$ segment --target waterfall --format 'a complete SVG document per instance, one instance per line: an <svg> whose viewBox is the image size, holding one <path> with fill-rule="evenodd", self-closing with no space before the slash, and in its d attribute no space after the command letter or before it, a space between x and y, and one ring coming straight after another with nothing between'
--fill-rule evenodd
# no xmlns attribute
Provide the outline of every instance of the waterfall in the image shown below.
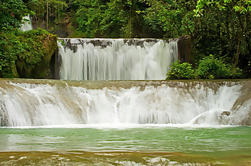
<svg viewBox="0 0 251 166"><path fill-rule="evenodd" d="M22 24L20 29L22 30L20 31L27 31L32 30L32 28L31 19L29 15L24 17L23 17L22 21L23 19L23 24Z"/></svg>
<svg viewBox="0 0 251 166"><path fill-rule="evenodd" d="M178 58L177 41L174 40L167 42L163 40L153 39L71 39L63 38L58 41L59 51L61 58L60 79L67 80L162 80L166 78L166 74L169 68L170 64L179 59Z"/></svg>
<svg viewBox="0 0 251 166"><path fill-rule="evenodd" d="M47 82L46 84L28 83L18 83L7 81L0 81L0 122L1 126L33 126L56 125L87 124L111 124L114 126L121 124L181 124L192 125L196 124L205 125L251 125L250 121L251 115L251 103L250 86L247 87L250 81L243 85L243 83L218 83L210 82L210 85L204 82L169 82L161 83L157 86L152 82L137 82L138 85L132 85L131 87L123 88L123 81L114 82L113 85L118 85L113 87L85 88L88 86L96 86L90 82L82 82L80 86L75 81L71 85L66 82L58 81L54 84Z"/></svg>

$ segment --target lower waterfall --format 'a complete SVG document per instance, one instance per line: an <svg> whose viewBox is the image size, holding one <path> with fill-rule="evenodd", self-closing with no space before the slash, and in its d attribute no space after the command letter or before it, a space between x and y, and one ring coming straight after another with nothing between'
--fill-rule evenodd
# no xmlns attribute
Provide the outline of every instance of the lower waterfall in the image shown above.
<svg viewBox="0 0 251 166"><path fill-rule="evenodd" d="M163 40L153 39L75 39L63 38L58 41L59 50L59 54L61 58L60 79L65 80L161 80L165 79L169 67L173 62L178 60L178 56L177 41L174 40L167 42Z"/></svg>
<svg viewBox="0 0 251 166"><path fill-rule="evenodd" d="M123 124L183 124L192 125L196 124L207 125L250 125L251 103L250 86L246 87L250 82L245 83L237 82L224 82L218 83L210 82L210 86L204 82L164 82L157 86L150 82L139 82L136 84L141 84L148 83L148 85L133 85L128 88L119 87L124 81L117 81L117 87L91 88L87 88L84 86L75 86L71 85L66 82L58 81L54 84L19 83L10 81L0 81L0 122L1 126L33 126L56 125L85 124L110 124L114 125Z"/></svg>

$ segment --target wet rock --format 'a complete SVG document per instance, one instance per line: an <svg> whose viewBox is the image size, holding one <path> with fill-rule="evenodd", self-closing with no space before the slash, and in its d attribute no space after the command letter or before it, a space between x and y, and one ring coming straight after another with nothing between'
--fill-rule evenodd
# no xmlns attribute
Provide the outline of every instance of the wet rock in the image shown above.
<svg viewBox="0 0 251 166"><path fill-rule="evenodd" d="M4 103L0 101L0 126L7 126L8 124L8 120L7 115L4 110L6 110L5 105Z"/></svg>
<svg viewBox="0 0 251 166"><path fill-rule="evenodd" d="M221 114L221 116L229 116L231 113L228 111L223 111Z"/></svg>
<svg viewBox="0 0 251 166"><path fill-rule="evenodd" d="M183 36L178 39L178 58L181 63L186 62L193 64L194 64L194 57L192 55L192 44L191 37L189 36Z"/></svg>
<svg viewBox="0 0 251 166"><path fill-rule="evenodd" d="M150 43L157 43L158 41L158 39L153 39L150 38L146 39L124 39L124 43L130 46L132 45L137 46L144 47L144 44L145 42Z"/></svg>
<svg viewBox="0 0 251 166"><path fill-rule="evenodd" d="M94 44L92 45L96 47L98 46L104 48L105 48L112 45L114 39L103 39L95 38L91 39L79 38L73 39L75 38L60 38L64 43L65 48L69 48L70 49L74 52L78 51L77 50L77 46L79 45L90 44ZM126 44L130 46L132 45L137 46L144 47L144 43L156 43L160 40L158 39L153 39L149 38L143 39L131 38L133 39L122 39L124 44Z"/></svg>

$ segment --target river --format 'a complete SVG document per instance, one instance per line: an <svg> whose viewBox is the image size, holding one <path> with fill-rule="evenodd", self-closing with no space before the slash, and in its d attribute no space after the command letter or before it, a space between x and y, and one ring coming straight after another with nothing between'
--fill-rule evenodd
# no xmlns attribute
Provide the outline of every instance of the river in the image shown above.
<svg viewBox="0 0 251 166"><path fill-rule="evenodd" d="M243 80L185 81L73 81L51 80L5 79L0 79L0 138L0 165L251 165L251 147L250 108L251 104L250 99L250 80Z"/></svg>

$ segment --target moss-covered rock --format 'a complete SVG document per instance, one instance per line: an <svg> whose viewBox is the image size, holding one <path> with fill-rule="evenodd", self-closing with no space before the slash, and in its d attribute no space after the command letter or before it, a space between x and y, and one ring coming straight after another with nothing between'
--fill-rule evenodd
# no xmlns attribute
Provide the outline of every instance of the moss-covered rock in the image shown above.
<svg viewBox="0 0 251 166"><path fill-rule="evenodd" d="M52 78L53 76L55 59L57 55L57 36L51 34L44 30L39 29L25 32L17 32L14 34L2 34L0 37L5 39L5 43L0 43L2 49L0 51L0 57L3 56L3 59L8 59L2 66L2 71L0 67L0 77L11 77L34 78Z"/></svg>

